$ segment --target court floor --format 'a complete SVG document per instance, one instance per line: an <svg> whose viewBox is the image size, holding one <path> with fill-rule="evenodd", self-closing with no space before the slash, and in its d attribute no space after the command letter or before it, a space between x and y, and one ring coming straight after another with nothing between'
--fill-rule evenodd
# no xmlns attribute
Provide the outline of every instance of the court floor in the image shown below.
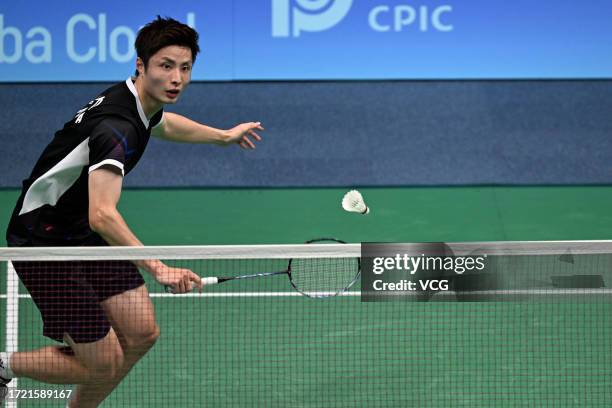
<svg viewBox="0 0 612 408"><path fill-rule="evenodd" d="M113 395L106 406L155 407L237 406L310 407L453 407L576 407L612 407L612 304L467 304L361 303L356 295L319 301L293 296L266 297L268 292L290 292L285 276L232 284L218 293L251 291L265 294L251 297L176 297L167 295L153 282L150 286L163 334L156 346ZM609 239L612 231L612 187L451 187L447 188L377 188L361 190L373 212L368 216L345 213L339 205L344 189L281 189L127 190L123 195L120 210L137 235L148 245L251 244L297 243L320 236L332 236L352 242L371 241L452 241ZM19 327L21 349L48 344L37 332L40 323L30 299L20 300ZM9 190L0 192L0 225L4 228L17 193ZM64 406L47 401L21 400L19 406ZM22 380L19 388L54 388ZM0 350L4 347L4 317L0 321ZM0 299L0 316L6 316L5 298ZM5 275L0 273L0 287L4 295Z"/></svg>

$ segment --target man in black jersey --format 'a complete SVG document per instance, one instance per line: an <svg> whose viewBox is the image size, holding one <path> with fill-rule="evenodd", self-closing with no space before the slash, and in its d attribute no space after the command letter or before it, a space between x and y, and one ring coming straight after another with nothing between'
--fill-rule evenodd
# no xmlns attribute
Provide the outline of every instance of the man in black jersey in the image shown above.
<svg viewBox="0 0 612 408"><path fill-rule="evenodd" d="M262 140L255 130L264 130L259 122L243 123L229 130L221 130L206 126L176 114L163 111L163 104L174 104L190 81L191 69L199 50L197 32L176 20L158 18L139 30L135 45L137 51L136 76L107 89L86 105L58 132L39 158L29 178L24 181L22 192L12 215L7 233L8 246L142 246L117 210L123 178L136 164L144 152L150 135L173 141L225 145L236 144L245 149L255 149L254 141ZM96 262L55 263L35 262L14 262L15 269L41 312L45 336L66 343L69 347L46 347L39 350L0 354L0 392L14 375L51 383L78 384L70 402L70 407L96 407L105 399L139 359L152 347L159 335L152 303L137 266L130 262ZM170 267L158 260L140 261L137 265L152 275L160 284L172 287L175 293L183 293L202 286L200 278L190 270Z"/></svg>

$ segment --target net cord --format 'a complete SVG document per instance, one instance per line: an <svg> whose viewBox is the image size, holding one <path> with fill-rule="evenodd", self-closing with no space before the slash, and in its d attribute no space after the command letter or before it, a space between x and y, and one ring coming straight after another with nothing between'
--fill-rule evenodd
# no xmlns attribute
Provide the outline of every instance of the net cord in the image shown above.
<svg viewBox="0 0 612 408"><path fill-rule="evenodd" d="M278 259L301 258L340 258L361 256L361 244L298 244L296 245L219 245L197 246L156 246L134 247L56 247L0 248L0 261L14 260L47 261L92 260L181 259ZM484 254L489 255L550 255L570 253L575 255L584 254L603 254L612 253L612 240L601 241L516 241L445 243L455 256ZM413 245L416 256L422 247L422 242L401 246L404 252ZM394 244L384 244L388 248L392 248Z"/></svg>

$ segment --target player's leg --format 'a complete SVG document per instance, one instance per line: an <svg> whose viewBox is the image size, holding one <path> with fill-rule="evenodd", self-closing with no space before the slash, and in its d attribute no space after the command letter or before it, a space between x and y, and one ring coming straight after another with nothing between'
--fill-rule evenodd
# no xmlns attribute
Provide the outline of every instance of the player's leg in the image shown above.
<svg viewBox="0 0 612 408"><path fill-rule="evenodd" d="M80 382L89 376L89 372L85 366L72 355L69 355L62 351L60 347L48 346L37 350L17 352L11 354L10 361L10 367L15 377L27 377L41 382L57 384L74 384Z"/></svg>
<svg viewBox="0 0 612 408"><path fill-rule="evenodd" d="M72 384L97 380L115 375L118 364L122 361L122 351L119 341L94 293L88 285L82 283L79 275L82 271L82 264L75 262L13 262L17 273L31 295L41 313L44 325L44 335L59 342L65 341L68 337L75 355L63 352L61 347L44 347L37 350L12 353L10 357L10 368L16 377L26 377L49 383ZM80 344L77 351L72 346L76 343Z"/></svg>
<svg viewBox="0 0 612 408"><path fill-rule="evenodd" d="M105 384L116 378L123 363L123 355L120 343L112 327L104 338L94 342L76 343L67 333L64 338L74 352L74 356L70 356L56 347L46 347L42 349L30 352L19 352L11 354L10 367L16 377L28 377L41 381L51 383L71 384L78 383L85 384L89 387L94 387L99 384ZM95 407L98 403L90 405L82 404L75 406L84 407L91 406ZM0 391L6 392L6 384Z"/></svg>
<svg viewBox="0 0 612 408"><path fill-rule="evenodd" d="M123 379L131 369L153 346L159 335L159 329L155 321L154 309L147 288L143 285L139 287L114 296L102 302L102 306L106 313L119 339L122 349L123 363L118 369L114 377L102 383L79 384L71 401L71 407L95 407L103 401Z"/></svg>
<svg viewBox="0 0 612 408"><path fill-rule="evenodd" d="M73 346L76 356L68 355L58 347L47 347L33 351L12 353L10 357L10 367L11 375L7 375L0 390L0 406L6 393L12 377L28 377L42 382L62 384L87 383L93 384L107 382L116 375L118 368L122 363L122 351L114 331L111 329L106 337L96 342ZM3 361L1 370L3 375L9 370L9 360Z"/></svg>
<svg viewBox="0 0 612 408"><path fill-rule="evenodd" d="M152 303L146 286L143 285L139 287L108 299L101 304L106 313L113 327L116 331L126 359L124 361L125 375L133 365L128 364L128 357L135 363L151 349L160 335L160 329L156 322L154 308ZM125 307L126 304L133 305L130 309Z"/></svg>

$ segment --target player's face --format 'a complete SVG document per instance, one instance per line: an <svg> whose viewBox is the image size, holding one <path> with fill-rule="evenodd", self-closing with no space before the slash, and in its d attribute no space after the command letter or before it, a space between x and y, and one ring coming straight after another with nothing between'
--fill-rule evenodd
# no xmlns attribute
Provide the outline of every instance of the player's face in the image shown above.
<svg viewBox="0 0 612 408"><path fill-rule="evenodd" d="M144 89L148 96L160 103L165 104L172 104L176 102L179 96L191 80L192 60L192 54L190 48L179 46L169 46L161 49L150 58L146 70L142 70L139 75L142 75Z"/></svg>

